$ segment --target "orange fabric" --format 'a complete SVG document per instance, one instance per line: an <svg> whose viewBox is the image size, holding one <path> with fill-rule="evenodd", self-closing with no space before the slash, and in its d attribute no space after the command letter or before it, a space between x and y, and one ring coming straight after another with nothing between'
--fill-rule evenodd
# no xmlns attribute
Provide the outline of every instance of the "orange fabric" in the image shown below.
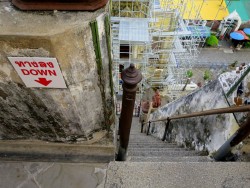
<svg viewBox="0 0 250 188"><path fill-rule="evenodd" d="M144 113L148 113L148 112L150 105L149 101L145 101L147 102L142 102L142 110Z"/></svg>
<svg viewBox="0 0 250 188"><path fill-rule="evenodd" d="M234 101L236 105L236 106L240 106L244 103L243 102L242 98L238 97L234 97Z"/></svg>
<svg viewBox="0 0 250 188"><path fill-rule="evenodd" d="M156 108L160 106L161 104L161 99L160 95L158 91L156 91L154 96L152 97L153 103L153 107Z"/></svg>

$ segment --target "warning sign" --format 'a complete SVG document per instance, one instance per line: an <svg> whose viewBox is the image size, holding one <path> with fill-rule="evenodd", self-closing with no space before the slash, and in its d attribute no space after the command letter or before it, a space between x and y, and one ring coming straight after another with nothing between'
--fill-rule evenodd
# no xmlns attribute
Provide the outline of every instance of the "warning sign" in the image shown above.
<svg viewBox="0 0 250 188"><path fill-rule="evenodd" d="M63 77L59 66L56 58L31 57L8 57L9 60L27 87L33 87L54 88L67 88Z"/></svg>

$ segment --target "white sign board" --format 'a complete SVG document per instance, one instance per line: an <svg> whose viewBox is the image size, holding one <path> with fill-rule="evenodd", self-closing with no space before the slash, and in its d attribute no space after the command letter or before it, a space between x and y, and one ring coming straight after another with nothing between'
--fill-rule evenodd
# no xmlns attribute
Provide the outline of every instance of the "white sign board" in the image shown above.
<svg viewBox="0 0 250 188"><path fill-rule="evenodd" d="M8 57L9 60L27 87L52 88L67 88L62 74L56 58L33 57Z"/></svg>

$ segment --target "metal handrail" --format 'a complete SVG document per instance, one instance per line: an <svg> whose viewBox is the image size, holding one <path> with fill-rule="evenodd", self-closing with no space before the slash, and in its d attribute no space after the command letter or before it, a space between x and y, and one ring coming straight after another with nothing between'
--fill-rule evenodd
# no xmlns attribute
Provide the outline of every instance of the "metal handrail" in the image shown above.
<svg viewBox="0 0 250 188"><path fill-rule="evenodd" d="M213 158L217 161L221 161L226 160L227 156L231 154L232 147L233 147L238 144L242 141L249 135L250 135L250 105L245 105L247 106L235 106L231 107L223 108L208 110L200 112L195 112L188 114L169 116L171 117L161 118L156 120L152 120L141 124L143 125L148 123L147 135L149 134L150 128L151 123L154 122L167 121L165 128L164 134L162 140L163 142L166 138L167 132L171 120L175 120L178 119L196 117L201 116L214 115L227 113L242 112L249 112L248 117L246 121L223 145L213 154Z"/></svg>
<svg viewBox="0 0 250 188"><path fill-rule="evenodd" d="M157 120L152 120L142 123L145 124L154 122L165 121L174 120L178 119L194 117L210 115L221 114L227 113L242 112L246 112L250 111L250 105L245 105L247 106L237 106L222 108L215 109L209 110L198 112L194 112L189 114L175 115L164 118L156 119Z"/></svg>

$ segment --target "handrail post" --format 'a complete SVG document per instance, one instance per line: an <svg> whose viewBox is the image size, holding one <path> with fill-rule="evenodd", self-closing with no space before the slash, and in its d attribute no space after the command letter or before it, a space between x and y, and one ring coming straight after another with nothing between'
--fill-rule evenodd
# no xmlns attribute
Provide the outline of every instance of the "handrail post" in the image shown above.
<svg viewBox="0 0 250 188"><path fill-rule="evenodd" d="M141 124L141 133L143 133L144 121L142 121Z"/></svg>
<svg viewBox="0 0 250 188"><path fill-rule="evenodd" d="M151 121L149 121L148 124L147 135L149 135L150 128L151 124Z"/></svg>
<svg viewBox="0 0 250 188"><path fill-rule="evenodd" d="M247 116L247 119L245 123L238 129L237 134L234 139L230 142L231 147L233 147L237 145L246 138L250 135L250 111Z"/></svg>
<svg viewBox="0 0 250 188"><path fill-rule="evenodd" d="M132 120L134 109L135 99L137 88L137 84L141 81L142 77L141 73L135 68L134 64L130 64L130 67L122 71L122 73L121 77L123 81L123 86L122 84L123 89L122 106L119 125L120 141L120 143L117 158L118 161L125 161L126 159L128 143L129 143L129 138Z"/></svg>
<svg viewBox="0 0 250 188"><path fill-rule="evenodd" d="M162 140L163 141L165 141L167 133L167 131L169 127L171 119L168 117L167 120L167 124L166 122L164 134Z"/></svg>
<svg viewBox="0 0 250 188"><path fill-rule="evenodd" d="M246 122L230 137L217 151L213 156L213 158L217 161L225 161L227 157L228 156L229 156L233 147L237 145L242 141L249 135L250 135L250 113L248 113L248 116Z"/></svg>

